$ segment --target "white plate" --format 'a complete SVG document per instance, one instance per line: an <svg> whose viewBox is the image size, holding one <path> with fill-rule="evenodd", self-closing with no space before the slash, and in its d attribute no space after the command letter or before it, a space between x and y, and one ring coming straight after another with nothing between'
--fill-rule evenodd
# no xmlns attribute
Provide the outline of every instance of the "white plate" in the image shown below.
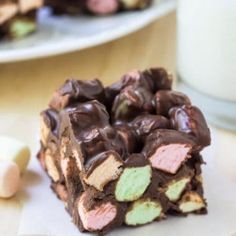
<svg viewBox="0 0 236 236"><path fill-rule="evenodd" d="M10 62L56 55L86 48L101 44L121 37L140 29L153 21L175 9L176 1L174 0L155 0L153 5L148 9L142 11L122 13L112 16L100 17L84 16L72 17L66 16L56 17L49 14L48 9L43 9L39 15L39 28L38 32L22 40L10 42L0 42L0 62Z"/></svg>

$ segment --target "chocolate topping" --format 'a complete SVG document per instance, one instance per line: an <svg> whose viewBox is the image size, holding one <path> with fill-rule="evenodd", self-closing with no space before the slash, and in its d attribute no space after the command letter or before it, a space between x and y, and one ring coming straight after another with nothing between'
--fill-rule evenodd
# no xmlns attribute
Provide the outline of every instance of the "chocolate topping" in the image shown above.
<svg viewBox="0 0 236 236"><path fill-rule="evenodd" d="M159 90L170 90L172 86L172 75L167 72L164 68L152 68L148 70L145 70L143 73L146 79L150 81L152 81L152 88L153 92L155 92Z"/></svg>
<svg viewBox="0 0 236 236"><path fill-rule="evenodd" d="M126 124L118 124L120 125L115 125L114 127L117 131L123 141L123 142L125 145L127 153L131 154L134 153L140 152L140 141L138 135L134 129L128 125Z"/></svg>
<svg viewBox="0 0 236 236"><path fill-rule="evenodd" d="M163 116L156 115L144 114L145 115L141 115L135 118L130 124L136 131L139 136L143 139L145 138L155 130L158 129L162 129L169 128L170 124L169 125L169 120Z"/></svg>
<svg viewBox="0 0 236 236"><path fill-rule="evenodd" d="M180 106L186 104L191 104L189 99L186 95L179 92L166 90L160 90L155 94L154 101L156 109L156 113L161 115L168 116L169 109L175 106Z"/></svg>
<svg viewBox="0 0 236 236"><path fill-rule="evenodd" d="M199 149L201 149L206 146L210 145L211 141L210 135L210 131L208 127L205 119L202 113L197 107L189 105L182 105L184 106L173 108L171 109L169 113L171 120L172 127L177 130L183 132L187 134L196 142L199 147Z"/></svg>
<svg viewBox="0 0 236 236"><path fill-rule="evenodd" d="M57 110L59 110L71 105L74 103L90 101L95 99L101 102L104 102L105 96L104 89L102 83L98 80L96 79L88 81L84 81L72 79L70 79L65 82L54 94L49 104L49 106Z"/></svg>
<svg viewBox="0 0 236 236"><path fill-rule="evenodd" d="M143 87L138 87L128 86L120 92L120 93L115 99L112 109L112 119L114 123L118 121L119 122L126 122L130 121L138 115L142 113L152 113L154 109L152 102L152 98L153 96L151 92L145 88Z"/></svg>

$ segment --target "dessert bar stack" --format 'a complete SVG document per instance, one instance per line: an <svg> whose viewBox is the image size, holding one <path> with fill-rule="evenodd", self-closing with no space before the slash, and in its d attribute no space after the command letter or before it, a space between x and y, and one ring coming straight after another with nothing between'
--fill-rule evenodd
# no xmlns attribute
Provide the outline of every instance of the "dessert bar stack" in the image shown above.
<svg viewBox="0 0 236 236"><path fill-rule="evenodd" d="M51 188L63 202L73 221L81 231L104 233L122 225L137 226L164 219L169 215L185 215L189 213L206 213L206 203L203 194L201 166L204 162L200 153L202 149L210 144L210 133L203 115L199 109L193 105L186 95L171 90L172 77L164 68L152 68L144 71L133 71L123 76L120 81L106 87L97 79L86 81L71 79L67 80L53 95L48 108L41 113L41 148L38 155L40 163L51 179Z"/></svg>
<svg viewBox="0 0 236 236"><path fill-rule="evenodd" d="M113 14L119 11L138 10L139 10L143 9L147 7L151 4L152 0L46 0L46 5L52 7L54 13L57 14L72 14L85 13L89 13L97 15L102 15Z"/></svg>
<svg viewBox="0 0 236 236"><path fill-rule="evenodd" d="M21 38L35 31L36 29L36 13L37 9L41 7L43 4L43 0L0 0L0 39L3 38Z"/></svg>

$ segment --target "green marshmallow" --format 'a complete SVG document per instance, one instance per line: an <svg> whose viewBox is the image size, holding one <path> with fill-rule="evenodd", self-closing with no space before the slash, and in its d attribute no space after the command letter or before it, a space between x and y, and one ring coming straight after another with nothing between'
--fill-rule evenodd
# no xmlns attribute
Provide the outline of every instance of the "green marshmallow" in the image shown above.
<svg viewBox="0 0 236 236"><path fill-rule="evenodd" d="M149 165L142 167L135 167L125 168L117 183L115 191L115 196L118 202L119 201L132 201L136 200L140 197L141 197L150 183L151 179L151 168Z"/></svg>
<svg viewBox="0 0 236 236"><path fill-rule="evenodd" d="M34 21L32 21L24 19L15 19L11 24L10 29L11 35L15 38L21 38L35 31L36 27L36 25Z"/></svg>
<svg viewBox="0 0 236 236"><path fill-rule="evenodd" d="M151 222L160 216L162 212L162 209L161 204L155 201L151 201L150 199L144 200L140 199L140 200L135 201L131 207L131 210L126 213L125 219L125 223L128 225L130 225L134 226L139 225L146 224Z"/></svg>
<svg viewBox="0 0 236 236"><path fill-rule="evenodd" d="M183 178L183 179L176 181L174 181L168 185L166 192L165 190L165 195L167 196L170 201L177 201L180 197L182 193L186 187L187 183L191 182L190 181L190 178Z"/></svg>

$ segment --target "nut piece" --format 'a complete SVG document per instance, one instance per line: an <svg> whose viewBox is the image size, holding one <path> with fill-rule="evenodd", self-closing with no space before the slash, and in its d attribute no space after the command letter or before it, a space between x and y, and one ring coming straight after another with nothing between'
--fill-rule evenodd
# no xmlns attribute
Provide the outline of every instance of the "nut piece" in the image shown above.
<svg viewBox="0 0 236 236"><path fill-rule="evenodd" d="M136 200L140 197L141 197L149 185L150 184L152 171L150 165L145 165L147 166L139 167L129 167L125 168L118 181L116 187L115 192L115 196L118 202L119 201L132 201Z"/></svg>
<svg viewBox="0 0 236 236"><path fill-rule="evenodd" d="M184 213L188 213L196 211L206 207L206 206L203 199L202 198L198 193L194 192L189 192L184 195L179 203L179 209Z"/></svg>
<svg viewBox="0 0 236 236"><path fill-rule="evenodd" d="M108 152L106 152L102 153L94 158L95 159L91 164L88 170L88 172L84 179L85 183L96 188L97 190L102 191L103 191L104 186L109 182L113 180L117 179L122 171L122 167L123 163L121 159L118 154L112 151Z"/></svg>
<svg viewBox="0 0 236 236"><path fill-rule="evenodd" d="M156 219L162 215L162 208L161 204L157 201L152 200L148 198L149 199L140 199L136 201L132 204L130 208L127 212L125 216L125 222L128 226L129 225L135 226L149 223Z"/></svg>
<svg viewBox="0 0 236 236"><path fill-rule="evenodd" d="M83 225L86 230L90 231L94 231L101 230L110 223L114 220L117 214L117 209L115 205L114 205L110 202L106 202L96 206L91 210L87 210L85 206L84 202L87 196L86 192L84 192L80 198L78 204L78 212Z"/></svg>
<svg viewBox="0 0 236 236"><path fill-rule="evenodd" d="M52 155L50 150L48 148L45 152L45 163L47 171L49 175L53 180L55 182L59 181L60 177L59 172L56 166Z"/></svg>
<svg viewBox="0 0 236 236"><path fill-rule="evenodd" d="M174 202L178 200L186 187L189 182L190 182L191 178L189 177L185 177L178 180L174 180L167 184L167 188L166 189L165 194L168 198L170 201Z"/></svg>
<svg viewBox="0 0 236 236"><path fill-rule="evenodd" d="M14 162L8 161L3 161L1 162L0 163L0 197L4 198L8 198L13 196L17 191L19 187L20 177L20 172L18 167Z"/></svg>

